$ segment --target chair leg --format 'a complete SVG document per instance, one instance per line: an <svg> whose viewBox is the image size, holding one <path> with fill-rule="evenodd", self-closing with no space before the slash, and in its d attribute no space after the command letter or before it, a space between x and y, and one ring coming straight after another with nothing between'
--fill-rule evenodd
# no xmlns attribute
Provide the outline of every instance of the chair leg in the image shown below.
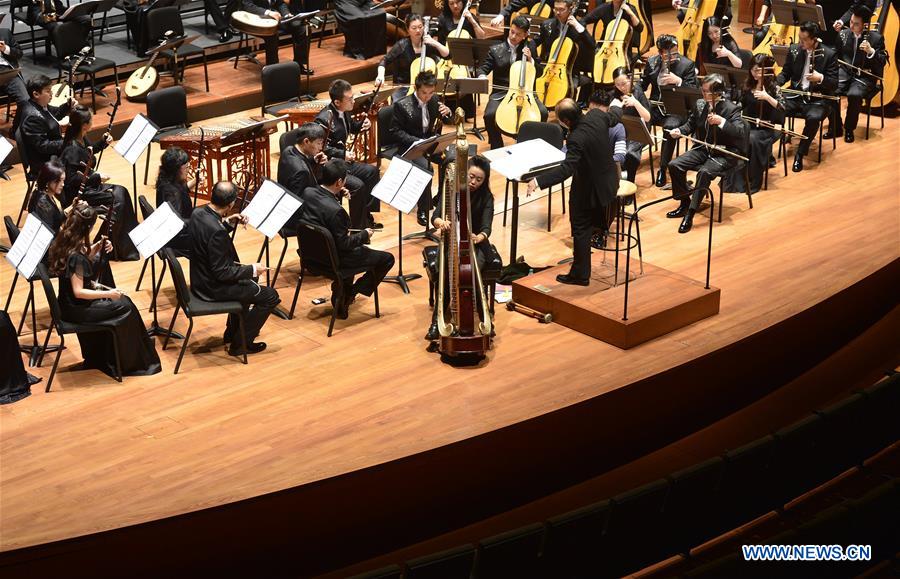
<svg viewBox="0 0 900 579"><path fill-rule="evenodd" d="M183 344L178 357L174 371L174 374L177 374L189 341L190 337L193 327L193 319L189 315L189 326L185 336Z"/></svg>
<svg viewBox="0 0 900 579"><path fill-rule="evenodd" d="M375 312L375 316L376 318L380 318L380 310L379 301L378 290L377 285L374 291Z"/></svg>
<svg viewBox="0 0 900 579"><path fill-rule="evenodd" d="M57 350L55 358L47 384L45 388L45 393L49 393L54 378L57 370L59 361L61 354L64 349L64 335L60 333L60 345L58 350Z"/></svg>
<svg viewBox="0 0 900 579"><path fill-rule="evenodd" d="M245 322L243 312L238 315L239 333L243 352L242 357L242 362L244 365L248 364L247 353L247 348L245 328Z"/></svg>
<svg viewBox="0 0 900 579"><path fill-rule="evenodd" d="M753 207L753 202L751 188L749 181L750 181L749 172L749 165L745 165L745 192L748 198L749 208L752 209ZM720 207L721 209L721 202Z"/></svg>
<svg viewBox="0 0 900 579"><path fill-rule="evenodd" d="M562 209L562 214L566 214L567 209L566 208L565 185L564 181L561 185L561 189Z"/></svg>
<svg viewBox="0 0 900 579"><path fill-rule="evenodd" d="M327 337L331 337L336 318L337 310L336 308L332 308L332 312L328 330L327 335Z"/></svg>
<svg viewBox="0 0 900 579"><path fill-rule="evenodd" d="M123 375L118 342L116 338L115 329L110 328L108 333L111 335L113 345L115 362L116 372L116 380L121 383L123 380Z"/></svg>
<svg viewBox="0 0 900 579"><path fill-rule="evenodd" d="M871 98L867 100L867 109L866 113L867 117L866 126L865 136L865 140L869 139L870 126L871 106Z"/></svg>
<svg viewBox="0 0 900 579"><path fill-rule="evenodd" d="M299 276L296 288L294 294L290 311L288 317L289 320L293 319L294 314L300 290L303 280L303 274L302 263L301 265L301 272Z"/></svg>
<svg viewBox="0 0 900 579"><path fill-rule="evenodd" d="M168 330L165 336L163 343L162 350L165 351L167 347L168 343L174 327L175 321L179 312L180 304L177 304L169 325Z"/></svg>
<svg viewBox="0 0 900 579"><path fill-rule="evenodd" d="M91 93L92 105L92 110L95 114L96 110L96 83L95 74L89 74L90 80Z"/></svg>
<svg viewBox="0 0 900 579"><path fill-rule="evenodd" d="M209 93L208 67L207 58L205 49L202 54L203 58L204 73L205 79L205 88L207 93Z"/></svg>

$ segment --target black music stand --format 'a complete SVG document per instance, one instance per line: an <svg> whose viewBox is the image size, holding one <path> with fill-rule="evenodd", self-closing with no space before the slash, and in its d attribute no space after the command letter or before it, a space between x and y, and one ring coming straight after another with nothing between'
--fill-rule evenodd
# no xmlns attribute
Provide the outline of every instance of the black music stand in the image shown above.
<svg viewBox="0 0 900 579"><path fill-rule="evenodd" d="M487 39L467 39L449 38L448 43L451 59L455 65L460 65L475 69L487 56L490 50L497 42L497 38ZM479 85L472 84L460 86L463 92L457 92L457 94L490 94L487 86L482 90ZM477 127L477 113L473 119L473 126L470 132L483 141L482 129ZM455 79L459 81L468 79Z"/></svg>
<svg viewBox="0 0 900 579"><path fill-rule="evenodd" d="M651 181L655 183L656 177L653 153L654 137L649 131L647 126L641 118L637 116L627 115L622 115L620 121L625 128L627 140L635 141L649 146L649 154L651 174Z"/></svg>
<svg viewBox="0 0 900 579"><path fill-rule="evenodd" d="M787 59L790 47L786 45L773 45L769 46L773 56L773 57L778 65L783 67Z"/></svg>
<svg viewBox="0 0 900 579"><path fill-rule="evenodd" d="M775 22L781 24L785 24L793 26L798 26L806 21L812 21L817 23L820 29L824 31L826 29L826 25L822 6L811 4L801 4L784 0L772 0L772 14ZM795 37L794 42L798 41Z"/></svg>
<svg viewBox="0 0 900 579"><path fill-rule="evenodd" d="M702 99L702 93L699 88L687 87L662 87L660 92L666 111L666 115L673 115L686 118L697 100Z"/></svg>
<svg viewBox="0 0 900 579"><path fill-rule="evenodd" d="M560 162L555 162L544 165L536 166L528 172L521 175L517 180L511 178L513 195L510 240L510 254L508 263L512 264L517 262L517 242L519 207L519 197L518 188L520 183L525 183L560 165Z"/></svg>
<svg viewBox="0 0 900 579"><path fill-rule="evenodd" d="M719 74L724 78L726 86L730 87L732 94L732 100L736 100L734 90L742 88L750 73L748 69L736 68L729 65L723 65L707 63L705 65L707 74Z"/></svg>
<svg viewBox="0 0 900 579"><path fill-rule="evenodd" d="M283 24L294 21L301 21L306 28L305 41L305 50L307 55L310 55L311 40L310 21L315 18L321 15L323 11L319 10L293 14L279 23L279 30L282 23ZM304 74L305 80L305 93L298 96L301 101L310 101L315 100L316 95L310 91L310 74ZM309 68L309 63L307 63L307 71ZM280 29L278 33L280 36Z"/></svg>
<svg viewBox="0 0 900 579"><path fill-rule="evenodd" d="M175 38L167 39L161 44L147 51L143 56L150 57L164 50L171 50L174 54L172 75L175 85L179 86L178 61L177 49L185 44L189 44L200 37L200 35L189 36L185 35Z"/></svg>
<svg viewBox="0 0 900 579"><path fill-rule="evenodd" d="M447 92L455 93L459 97L467 95L484 94L486 95L490 93L488 78L463 78L455 79L449 78L439 79L436 92L441 91L446 87ZM472 134L482 141L484 140L482 129L477 126L477 112L473 117L473 127L466 132Z"/></svg>
<svg viewBox="0 0 900 579"><path fill-rule="evenodd" d="M430 158L437 153L444 150L455 139L456 135L455 131L451 131L443 134L433 136L414 145L400 157L410 162L424 156ZM426 223L424 231L412 233L402 237L403 240L426 238L436 242L439 240L432 234L432 230ZM442 163L439 163L439 174L438 192L442 191L444 170Z"/></svg>

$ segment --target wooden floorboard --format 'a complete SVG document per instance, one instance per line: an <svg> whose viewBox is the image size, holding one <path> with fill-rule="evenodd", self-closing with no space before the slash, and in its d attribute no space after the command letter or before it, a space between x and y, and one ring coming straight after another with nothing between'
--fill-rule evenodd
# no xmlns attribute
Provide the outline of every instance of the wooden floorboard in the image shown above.
<svg viewBox="0 0 900 579"><path fill-rule="evenodd" d="M900 255L900 203L897 160L899 120L888 119L884 130L874 129L871 140L826 147L822 165L808 160L805 172L783 178L777 169L770 174L770 189L756 195L750 211L743 195L726 195L724 221L715 227L711 283L723 290L720 314L626 352L555 324L545 325L498 307L495 347L477 368L451 368L426 351L423 336L430 318L426 280L414 281L410 296L387 283L380 288L382 319L374 319L372 299L357 300L347 321L338 321L333 338L326 338L329 306L310 306L310 298L329 295L326 281L305 282L294 321L271 318L261 334L270 347L244 366L226 354L221 339L224 319L199 319L179 376L171 375L178 349L160 352L165 371L155 376L127 378L122 385L95 371L71 371L80 360L77 340L70 340L50 394L37 385L31 398L0 408L0 550L5 551L207 508L328 478L473 437L606 393L719 349L799 313L884 267ZM693 233L679 236L676 221L664 218L670 204L660 204L646 213L641 228L645 259L698 280L705 276L706 218L698 215ZM551 265L570 254L569 226L556 196L551 232L547 233L545 200L523 206L519 234L520 251L532 265ZM14 170L11 182L0 181L0 212L16 215L25 186L20 169ZM386 225L372 245L398 254L396 214L386 210L377 217ZM292 244L278 289L284 303L291 299L298 264ZM238 234L237 246L244 262L254 261L262 236L249 229ZM107 154L102 167L117 183L130 184L130 167L115 154ZM120 287L133 291L141 262L112 265ZM405 271L421 273L421 241L403 243ZM647 168L638 175L640 201L669 194L651 186ZM169 281L160 296L160 322L168 323L175 302ZM138 292L128 291L149 324L149 285ZM494 220L493 243L507 249L510 230ZM27 294L20 283L10 309L16 321ZM0 287L8 288L13 272L7 262L0 266ZM496 174L491 180L498 204L502 202L503 182ZM39 329L46 328L49 312L39 297ZM414 217L404 217L404 231L416 230ZM50 365L32 371L47 379ZM153 199L152 187L140 187L139 192ZM156 147L150 168L159 163Z"/></svg>

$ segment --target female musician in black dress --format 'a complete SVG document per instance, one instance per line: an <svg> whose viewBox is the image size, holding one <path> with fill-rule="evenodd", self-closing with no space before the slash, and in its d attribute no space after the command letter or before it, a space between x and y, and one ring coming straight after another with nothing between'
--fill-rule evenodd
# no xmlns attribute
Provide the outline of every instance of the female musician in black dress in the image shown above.
<svg viewBox="0 0 900 579"><path fill-rule="evenodd" d="M74 323L113 326L124 376L157 374L162 368L153 343L148 336L139 313L130 299L117 289L90 289L91 283L103 252L112 252L112 244L104 238L94 244L90 244L90 233L97 219L97 210L80 201L74 206L62 228L49 248L50 273L59 276L59 303L63 320ZM97 369L115 377L115 356L112 338L105 332L78 334L84 361L83 367Z"/></svg>
<svg viewBox="0 0 900 579"><path fill-rule="evenodd" d="M446 0L443 5L442 11L438 18L438 23L437 38L440 43L447 44L447 39L450 33L456 30L460 20L464 20L462 30L466 30L471 38L483 39L487 35L479 23L477 17L469 10L463 13L466 4L465 0Z"/></svg>
<svg viewBox="0 0 900 579"><path fill-rule="evenodd" d="M736 68L741 68L743 64L740 54L740 49L731 35L725 30L720 18L714 16L705 20L701 44L698 54L698 66L701 67L701 72L705 70L702 66L706 63L729 66Z"/></svg>
<svg viewBox="0 0 900 579"><path fill-rule="evenodd" d="M127 233L138 225L129 191L124 187L107 183L108 177L89 169L87 181L82 190L86 163L91 167L96 165L95 154L107 147L113 138L106 132L98 142L91 142L87 136L92 127L93 113L87 108L79 105L74 107L69 116L70 122L65 134L60 160L65 167L66 175L63 199L66 207L77 197L95 207L102 205L111 209L115 219L111 239L115 248L114 259L121 261L132 261L140 259L140 255Z"/></svg>
<svg viewBox="0 0 900 579"><path fill-rule="evenodd" d="M776 62L772 56L760 53L753 56L749 75L742 91L741 103L744 116L758 118L769 123L781 125L784 121L784 109L782 97L775 82L774 67ZM765 171L772 154L772 146L779 136L778 132L772 129L755 125L751 120L745 124L750 128L750 150L749 161L750 192L756 192L761 189ZM723 179L724 190L732 192L745 192L744 175L742 171L731 171Z"/></svg>
<svg viewBox="0 0 900 579"><path fill-rule="evenodd" d="M613 78L616 95L623 102L623 114L638 117L649 125L651 121L650 103L643 91L634 89L630 71L625 67L618 67L613 72ZM621 169L626 172L628 181L634 182L641 161L644 145L638 141L628 140L625 160Z"/></svg>
<svg viewBox="0 0 900 579"><path fill-rule="evenodd" d="M190 178L191 168L189 156L184 150L178 147L173 147L166 150L162 155L156 185L156 206L158 207L167 201L175 213L187 224L193 211L193 204L191 196L191 191L195 185L195 179ZM191 246L187 228L187 226L166 245L182 255L187 255Z"/></svg>
<svg viewBox="0 0 900 579"><path fill-rule="evenodd" d="M56 234L60 229L66 218L66 214L63 208L63 191L65 179L65 169L58 161L49 161L41 167L38 176L35 191L30 199L28 209L29 213L36 216Z"/></svg>
<svg viewBox="0 0 900 579"><path fill-rule="evenodd" d="M445 59L449 54L449 49L427 33L423 17L418 14L411 14L407 19L407 29L410 37L401 39L394 44L391 49L379 63L376 82L383 82L387 67L393 64L393 81L395 85L407 85L411 84L410 66L421 53L424 46L428 47L427 55L437 61L439 56ZM396 88L392 96L392 101L395 102L407 94L408 87Z"/></svg>

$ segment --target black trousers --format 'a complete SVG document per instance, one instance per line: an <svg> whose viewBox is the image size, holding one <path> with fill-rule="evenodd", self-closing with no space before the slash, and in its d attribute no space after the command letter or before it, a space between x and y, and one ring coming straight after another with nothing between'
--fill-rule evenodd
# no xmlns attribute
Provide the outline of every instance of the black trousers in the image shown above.
<svg viewBox="0 0 900 579"><path fill-rule="evenodd" d="M839 75L838 94L846 95L848 104L847 108L846 117L843 124L839 113L834 115L836 126L839 132L844 128L849 131L855 130L857 126L863 99L868 98L874 95L876 89L873 82L868 79L850 76L845 70L841 69Z"/></svg>
<svg viewBox="0 0 900 579"><path fill-rule="evenodd" d="M306 25L306 21L292 21L288 23L279 25L279 35L270 36L264 37L266 58L266 64L273 64L279 62L278 49L278 39L281 32L288 32L291 34L293 45L293 60L302 66L308 64L309 42Z"/></svg>
<svg viewBox="0 0 900 579"><path fill-rule="evenodd" d="M670 130L681 126L684 122L684 118L673 115L663 115L656 106L651 108L651 120L652 124ZM663 135L664 140L661 146L660 153L660 160L659 171L664 172L672 158L675 148L675 140L665 131Z"/></svg>
<svg viewBox="0 0 900 579"><path fill-rule="evenodd" d="M222 11L222 10L217 1L218 0L204 0L204 5L207 11L212 18L217 32L221 33L229 28L229 23Z"/></svg>
<svg viewBox="0 0 900 579"><path fill-rule="evenodd" d="M491 149L503 148L504 144L501 132L497 126L496 121L496 112L506 91L495 91L490 97L484 111L484 124L488 134L489 143ZM542 102L536 99L541 116L541 121L546 122L548 115L548 111Z"/></svg>
<svg viewBox="0 0 900 579"><path fill-rule="evenodd" d="M785 100L784 108L787 116L802 116L805 120L805 124L803 133L807 138L800 141L798 148L797 153L804 156L808 154L811 142L816 138L821 122L829 115L829 105L821 101L814 101L810 103L804 102L804 97L799 97Z"/></svg>
<svg viewBox="0 0 900 579"><path fill-rule="evenodd" d="M640 165L644 145L637 141L628 140L626 146L626 156L622 167L627 175L627 180L633 183L635 181L636 173Z"/></svg>
<svg viewBox="0 0 900 579"><path fill-rule="evenodd" d="M8 95L10 99L16 103L16 114L13 121L11 137L16 133L20 119L19 114L23 109L25 104L29 99L29 97L25 83L20 75L13 78L4 86L0 88L4 92ZM3 65L0 68L0 73L12 70L9 66Z"/></svg>
<svg viewBox="0 0 900 579"><path fill-rule="evenodd" d="M254 280L240 280L240 281L224 288L211 297L216 300L230 300L242 302L245 327L245 339L248 346L257 337L272 311L281 301L277 291L267 286L261 286ZM226 333L232 336L238 335L239 321L236 315L230 314L227 322Z"/></svg>
<svg viewBox="0 0 900 579"><path fill-rule="evenodd" d="M377 211L381 207L377 199L372 197L371 192L379 180L379 174L377 168L366 163L356 162L348 166L347 188L351 191L350 204L350 211L351 227L361 229L367 227L369 223L369 218L373 209Z"/></svg>
<svg viewBox="0 0 900 579"><path fill-rule="evenodd" d="M578 192L572 191L570 195L569 210L570 223L573 240L573 259L569 275L577 279L589 279L591 272L591 238L597 225L606 220L609 209L605 206L596 206L592 204L590 199L582 199Z"/></svg>
<svg viewBox="0 0 900 579"><path fill-rule="evenodd" d="M694 148L681 155L671 162L668 167L671 179L673 196L681 199L681 206L685 208L689 203L691 209L696 211L704 195L704 189L708 188L712 180L716 177L726 175L734 166L736 160L730 157L720 156L711 157L704 148ZM693 192L687 187L687 174L689 170L697 170Z"/></svg>
<svg viewBox="0 0 900 579"><path fill-rule="evenodd" d="M366 246L362 246L349 253L340 256L340 269L344 286L346 292L371 296L377 287L394 265L394 258L392 254L384 251L376 250ZM360 273L364 274L354 283L354 276Z"/></svg>

